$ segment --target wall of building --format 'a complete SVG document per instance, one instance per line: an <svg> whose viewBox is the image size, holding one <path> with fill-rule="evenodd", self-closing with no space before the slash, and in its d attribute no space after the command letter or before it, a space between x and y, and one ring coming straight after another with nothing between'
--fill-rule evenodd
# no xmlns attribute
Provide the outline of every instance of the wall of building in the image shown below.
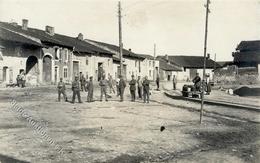
<svg viewBox="0 0 260 163"><path fill-rule="evenodd" d="M34 84L38 83L41 79L40 78L41 73L39 67L41 61L40 59L41 53L40 48L34 47L25 46L13 43L5 42L0 45L4 47L2 50L1 48L2 52L3 60L1 61L0 70L0 80L1 82L10 83L16 83L16 79L17 75L19 75L21 71L26 71L26 64L27 60L30 56L35 58L35 56L38 63L33 66L34 72L29 71L28 75L27 76L27 81L30 83Z"/></svg>
<svg viewBox="0 0 260 163"><path fill-rule="evenodd" d="M82 72L83 75L88 78L91 76L93 76L93 80L97 81L98 79L98 67L99 63L101 63L104 71L105 72L105 76L108 77L108 74L114 74L113 72L114 67L112 57L108 56L90 55L78 56L80 55L74 55L73 59L71 60L75 61L79 61L79 72Z"/></svg>

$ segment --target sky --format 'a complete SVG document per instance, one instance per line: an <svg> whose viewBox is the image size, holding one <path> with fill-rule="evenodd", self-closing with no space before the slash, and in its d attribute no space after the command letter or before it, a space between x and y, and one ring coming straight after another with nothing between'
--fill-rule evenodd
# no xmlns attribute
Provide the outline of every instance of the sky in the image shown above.
<svg viewBox="0 0 260 163"><path fill-rule="evenodd" d="M124 48L129 49L136 53L153 55L154 51L154 44L156 44L156 55L186 55L203 56L205 25L205 6L206 0L121 0L122 8L122 35ZM118 0L0 0L0 21L10 22L14 21L21 25L22 19L29 19L29 27L45 29L46 24L55 27L55 33L63 34L75 37L82 32L85 38L110 43L118 45L119 36L118 31ZM208 34L208 44L207 51L213 60L216 53L216 61L229 61L233 59L232 54L241 40L260 40L260 0L211 0L210 8Z"/></svg>

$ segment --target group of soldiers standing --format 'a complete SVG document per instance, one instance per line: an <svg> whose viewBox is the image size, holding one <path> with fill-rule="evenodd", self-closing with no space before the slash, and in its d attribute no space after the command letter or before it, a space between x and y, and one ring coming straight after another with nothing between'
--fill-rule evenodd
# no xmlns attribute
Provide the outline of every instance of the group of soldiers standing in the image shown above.
<svg viewBox="0 0 260 163"><path fill-rule="evenodd" d="M113 82L114 82L111 75L108 76L107 80L104 74L99 81L100 91L100 101L104 100L103 99L103 95L105 97L105 101L108 101L109 96L107 92L107 89L109 86L110 92L117 93L117 96L120 96L120 102L124 102L124 94L126 86L126 82L121 75L116 81L116 92L115 91ZM87 102L94 102L93 96L94 92L94 90L93 77L91 76L88 81L83 77L85 76L80 75L79 77L75 75L75 79L72 83L72 93L73 91L72 99L71 103L75 103L76 96L77 96L78 102L82 103L80 92L85 90L88 94L87 95ZM132 75L132 79L129 83L130 87L129 86L131 96L131 100L133 103L136 99L136 87L138 91L138 96L139 98L144 100L144 103L149 103L150 99L150 83L147 76L142 80L140 76L139 75L137 81L134 76L135 75ZM66 92L66 87L65 83L61 77L59 82L57 86L58 92L58 101L60 101L61 95L62 94L64 98L65 101L69 101L68 100Z"/></svg>

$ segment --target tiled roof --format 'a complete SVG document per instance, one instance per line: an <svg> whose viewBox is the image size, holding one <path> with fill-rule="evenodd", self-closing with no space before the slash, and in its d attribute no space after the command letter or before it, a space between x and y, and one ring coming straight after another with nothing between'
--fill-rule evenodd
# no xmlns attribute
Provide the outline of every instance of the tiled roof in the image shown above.
<svg viewBox="0 0 260 163"><path fill-rule="evenodd" d="M4 28L0 27L0 40L5 41L18 42L22 44L26 44L31 45L42 47L41 41L40 40L32 39L23 35L21 35L19 34Z"/></svg>
<svg viewBox="0 0 260 163"><path fill-rule="evenodd" d="M181 67L188 68L203 68L204 62L204 57L200 56L168 56L168 58L171 63ZM214 64L215 62L213 60L209 59L206 62L206 68L214 68ZM165 56L159 56L159 58L165 58ZM219 66L216 62L216 67L220 67Z"/></svg>
<svg viewBox="0 0 260 163"><path fill-rule="evenodd" d="M154 57L150 55L146 54L137 54L140 56L144 58L146 58L150 60L154 60Z"/></svg>
<svg viewBox="0 0 260 163"><path fill-rule="evenodd" d="M251 41L241 41L239 45L237 46L236 50L245 51L260 51L260 40L255 40Z"/></svg>
<svg viewBox="0 0 260 163"><path fill-rule="evenodd" d="M26 30L24 30L18 25L15 26L5 22L0 22L0 27L8 28L9 29L16 32L25 34L26 35L40 39L43 44L50 45L56 45L65 47L73 49L79 52L94 53L99 53L104 54L113 55L111 52L107 51L88 43L82 40L76 39L78 38L63 35L55 33L53 36L47 33L43 30L33 28L29 28Z"/></svg>
<svg viewBox="0 0 260 163"><path fill-rule="evenodd" d="M92 40L87 39L87 41L93 42L100 45L108 48L116 52L119 52L119 46L118 46L111 44L106 43ZM127 57L141 59L143 60L144 59L143 57L128 50L124 49L123 50L123 57Z"/></svg>
<svg viewBox="0 0 260 163"><path fill-rule="evenodd" d="M166 59L162 58L161 59L160 57L156 59L159 60L159 65L160 69L167 71L182 71L182 68L172 64L168 62L167 61Z"/></svg>

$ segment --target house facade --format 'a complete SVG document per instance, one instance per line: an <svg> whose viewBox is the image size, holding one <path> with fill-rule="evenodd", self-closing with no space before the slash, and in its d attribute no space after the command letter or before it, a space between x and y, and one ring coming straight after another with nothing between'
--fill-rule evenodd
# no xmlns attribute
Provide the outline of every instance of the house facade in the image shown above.
<svg viewBox="0 0 260 163"><path fill-rule="evenodd" d="M204 57L196 56L170 56L166 55L164 56L159 56L159 58L162 58L171 64L176 66L180 69L182 70L177 73L176 71L177 78L178 80L185 81L191 81L196 75L196 73L200 73L199 74L202 78L203 74L203 69L204 61ZM205 72L210 75L210 78L212 81L214 72L213 74L214 67L219 67L217 66L219 65L209 58L207 58L206 63L206 67Z"/></svg>

